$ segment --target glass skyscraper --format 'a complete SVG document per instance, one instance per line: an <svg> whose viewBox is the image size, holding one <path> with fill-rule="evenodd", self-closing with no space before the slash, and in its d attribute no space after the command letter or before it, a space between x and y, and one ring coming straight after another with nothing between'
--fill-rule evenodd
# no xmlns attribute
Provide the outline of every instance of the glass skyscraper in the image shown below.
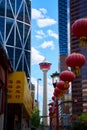
<svg viewBox="0 0 87 130"><path fill-rule="evenodd" d="M60 51L60 55L67 55L68 53L68 46L67 33L68 35L67 26L67 0L59 0L58 8L59 6L58 10L59 8L59 41Z"/></svg>
<svg viewBox="0 0 87 130"><path fill-rule="evenodd" d="M65 62L65 58L67 57L69 49L68 51L68 43L69 45L68 38L68 0L58 0L58 23L59 39L59 67L60 73L65 70L67 70L67 66ZM68 121L67 123L69 117L71 113L71 104L67 103L63 103L60 107L59 111L60 119L59 119L61 123L60 125L62 125L68 129L69 126ZM68 92L62 97L62 101L66 101L71 99L71 94L70 96ZM66 123L65 121L66 119Z"/></svg>
<svg viewBox="0 0 87 130"><path fill-rule="evenodd" d="M7 53L8 56L13 69L13 71L25 71L26 73L27 78L30 79L31 71L31 1L29 0L0 0L0 44L2 44Z"/></svg>
<svg viewBox="0 0 87 130"><path fill-rule="evenodd" d="M67 24L68 26L67 13L67 0L59 0L58 3L58 15L59 13L58 18L59 24L58 22L59 36L59 49L60 63L59 64L60 68L60 72L66 69L67 68L65 63L65 59L68 53L68 28Z"/></svg>

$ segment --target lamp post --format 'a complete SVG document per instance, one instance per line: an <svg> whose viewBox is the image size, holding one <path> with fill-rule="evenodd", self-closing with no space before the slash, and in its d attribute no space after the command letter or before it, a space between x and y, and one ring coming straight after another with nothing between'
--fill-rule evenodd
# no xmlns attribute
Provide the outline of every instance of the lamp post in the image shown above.
<svg viewBox="0 0 87 130"><path fill-rule="evenodd" d="M56 86L56 82L60 81L59 80L59 73L57 71L51 75L53 87L55 88ZM59 112L58 107L58 100L57 99L55 100L56 104L56 130L59 130L59 113L58 110ZM49 125L51 126L51 124ZM49 128L51 129L51 127ZM52 119L51 118L51 120L52 120ZM51 123L51 122L50 121L50 123Z"/></svg>
<svg viewBox="0 0 87 130"><path fill-rule="evenodd" d="M39 85L39 81L41 81L41 78L38 78L37 81L37 109L39 109L38 103L39 101L38 102L38 97Z"/></svg>

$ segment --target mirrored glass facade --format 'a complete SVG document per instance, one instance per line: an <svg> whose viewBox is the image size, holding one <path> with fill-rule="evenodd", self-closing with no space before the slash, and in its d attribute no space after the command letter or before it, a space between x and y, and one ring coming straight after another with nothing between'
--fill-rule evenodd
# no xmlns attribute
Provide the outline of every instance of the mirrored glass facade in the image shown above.
<svg viewBox="0 0 87 130"><path fill-rule="evenodd" d="M28 78L29 79L30 79L31 69L31 1L29 0L0 0L0 42L3 46L5 49L10 60L11 65L12 65L14 71L25 71Z"/></svg>
<svg viewBox="0 0 87 130"><path fill-rule="evenodd" d="M60 57L59 62L59 67L60 73L63 71L67 69L67 66L65 62L65 58L67 57L68 53L68 10L67 12L68 5L68 1L66 0L58 0L58 15L59 13L58 17L58 21L59 37L59 59ZM64 122L65 118L64 115L65 113L67 118L71 113L71 109L70 109L71 107L69 103L64 103L60 106L59 111L59 115L60 125L64 123L65 128L66 127L69 126L65 123ZM65 101L68 102L66 101L70 99L68 99L65 97L70 97L70 94L69 96L68 92L67 90L67 94L66 94L62 97L62 101Z"/></svg>
<svg viewBox="0 0 87 130"><path fill-rule="evenodd" d="M59 12L59 17L58 15L59 19L59 26L58 24L59 28L59 47L60 55L67 55L68 53L68 38L67 40L68 35L66 34L68 34L67 29L67 0L59 0L58 6Z"/></svg>
<svg viewBox="0 0 87 130"><path fill-rule="evenodd" d="M59 0L58 3L58 15L59 13L58 18L58 22L59 36L59 53L60 63L59 64L60 68L59 66L60 72L66 69L67 69L67 67L65 63L65 59L68 53L68 25L67 27L68 23L67 15L68 17L67 10L67 0Z"/></svg>

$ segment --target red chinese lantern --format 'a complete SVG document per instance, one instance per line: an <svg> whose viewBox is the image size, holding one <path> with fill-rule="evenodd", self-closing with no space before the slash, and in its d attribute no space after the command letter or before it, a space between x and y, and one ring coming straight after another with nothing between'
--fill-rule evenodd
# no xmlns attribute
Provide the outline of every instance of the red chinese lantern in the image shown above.
<svg viewBox="0 0 87 130"><path fill-rule="evenodd" d="M73 23L72 27L72 31L75 36L79 38L80 38L80 46L83 46L84 43L86 43L87 43L87 23L87 18L82 18L77 20ZM86 44L86 46L87 48L87 44Z"/></svg>
<svg viewBox="0 0 87 130"><path fill-rule="evenodd" d="M49 107L49 111L52 112L52 107Z"/></svg>
<svg viewBox="0 0 87 130"><path fill-rule="evenodd" d="M58 99L63 96L64 93L65 92L56 87L54 90L54 96Z"/></svg>
<svg viewBox="0 0 87 130"><path fill-rule="evenodd" d="M49 107L49 112L52 114L56 113L55 112L53 108L54 107Z"/></svg>
<svg viewBox="0 0 87 130"><path fill-rule="evenodd" d="M70 54L70 55L66 57L66 61L65 61L67 65L68 66L74 68L76 75L79 75L80 73L80 68L83 64L84 66L84 64L86 60L85 56L79 53L74 53Z"/></svg>
<svg viewBox="0 0 87 130"><path fill-rule="evenodd" d="M65 82L61 80L62 81L60 81L56 83L56 87L60 88L59 89L64 91L68 89L69 88L69 84L65 85Z"/></svg>
<svg viewBox="0 0 87 130"><path fill-rule="evenodd" d="M54 108L55 114L57 111L57 107Z"/></svg>
<svg viewBox="0 0 87 130"><path fill-rule="evenodd" d="M50 103L48 104L52 106L54 105L54 102L52 102Z"/></svg>
<svg viewBox="0 0 87 130"><path fill-rule="evenodd" d="M55 113L55 110L54 112L50 111L49 114L50 117L53 117Z"/></svg>
<svg viewBox="0 0 87 130"><path fill-rule="evenodd" d="M55 90L54 93L53 93L55 97L57 97L58 100L58 96L61 96L59 95L58 94Z"/></svg>
<svg viewBox="0 0 87 130"><path fill-rule="evenodd" d="M54 101L55 100L55 96L52 96L52 100Z"/></svg>
<svg viewBox="0 0 87 130"><path fill-rule="evenodd" d="M68 83L74 81L75 77L75 74L73 72L66 70L64 72L63 70L60 74L60 80L63 80L65 83L65 85L68 85Z"/></svg>
<svg viewBox="0 0 87 130"><path fill-rule="evenodd" d="M53 108L53 106L52 104L49 108L49 113L51 117L55 112ZM52 101L52 103L53 103L53 102Z"/></svg>
<svg viewBox="0 0 87 130"><path fill-rule="evenodd" d="M49 115L50 117L54 115L53 114L50 110Z"/></svg>

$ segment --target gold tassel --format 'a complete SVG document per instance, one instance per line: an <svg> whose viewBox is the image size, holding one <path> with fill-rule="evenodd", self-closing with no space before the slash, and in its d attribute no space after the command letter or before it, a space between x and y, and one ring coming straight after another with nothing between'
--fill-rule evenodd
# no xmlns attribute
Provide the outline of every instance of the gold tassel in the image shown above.
<svg viewBox="0 0 87 130"><path fill-rule="evenodd" d="M67 89L69 85L69 82L67 80L64 85L64 88Z"/></svg>
<svg viewBox="0 0 87 130"><path fill-rule="evenodd" d="M76 66L75 69L75 73L77 76L80 75L80 70L79 66Z"/></svg>
<svg viewBox="0 0 87 130"><path fill-rule="evenodd" d="M79 45L80 47L84 47L86 44L85 43L86 42L86 37L82 37L80 38L80 44ZM85 45L84 44L85 44Z"/></svg>

